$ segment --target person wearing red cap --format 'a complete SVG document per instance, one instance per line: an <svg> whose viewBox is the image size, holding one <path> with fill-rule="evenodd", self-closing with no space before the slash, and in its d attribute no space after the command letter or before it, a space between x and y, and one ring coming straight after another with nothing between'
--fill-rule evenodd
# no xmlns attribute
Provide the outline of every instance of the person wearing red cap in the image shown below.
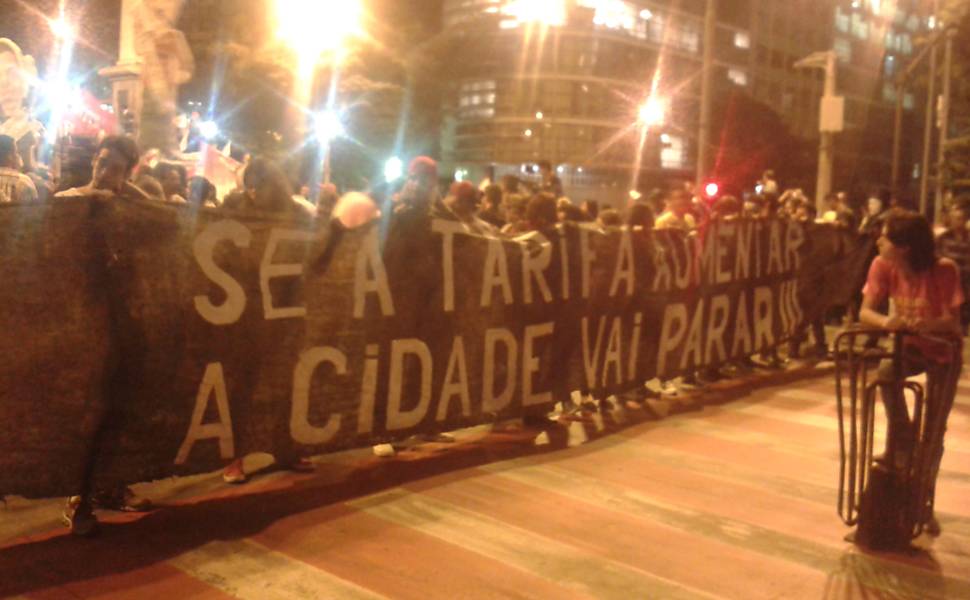
<svg viewBox="0 0 970 600"><path fill-rule="evenodd" d="M400 211L412 208L423 210L429 209L437 198L437 189L438 171L437 164L432 158L425 156L418 156L411 161L408 168L408 179L398 197L398 206L395 211Z"/></svg>
<svg viewBox="0 0 970 600"><path fill-rule="evenodd" d="M466 225L472 232L481 234L494 233L496 228L477 216L480 200L480 191L468 181L454 182L450 188L448 196L444 200L444 205L451 214L442 216L447 217L451 216Z"/></svg>

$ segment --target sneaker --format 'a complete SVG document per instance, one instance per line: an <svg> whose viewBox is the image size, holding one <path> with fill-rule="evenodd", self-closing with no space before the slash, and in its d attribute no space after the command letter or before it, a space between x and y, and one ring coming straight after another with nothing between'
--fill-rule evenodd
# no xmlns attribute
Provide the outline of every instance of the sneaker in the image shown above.
<svg viewBox="0 0 970 600"><path fill-rule="evenodd" d="M243 464L241 459L237 459L225 467L222 474L222 478L225 483L237 485L245 483L248 479L248 475L243 471Z"/></svg>
<svg viewBox="0 0 970 600"><path fill-rule="evenodd" d="M96 517L89 506L81 507L81 500L80 496L72 496L68 500L62 515L62 521L70 530L71 534L81 537L89 537L98 532L98 522Z"/></svg>
<svg viewBox="0 0 970 600"><path fill-rule="evenodd" d="M151 500L137 495L130 487L124 486L120 486L113 489L96 491L92 496L91 503L93 508L98 508L123 512L146 512L152 509L152 504Z"/></svg>
<svg viewBox="0 0 970 600"><path fill-rule="evenodd" d="M393 445L388 443L383 444L378 444L373 446L372 448L374 455L383 458L392 457L396 455L396 451Z"/></svg>

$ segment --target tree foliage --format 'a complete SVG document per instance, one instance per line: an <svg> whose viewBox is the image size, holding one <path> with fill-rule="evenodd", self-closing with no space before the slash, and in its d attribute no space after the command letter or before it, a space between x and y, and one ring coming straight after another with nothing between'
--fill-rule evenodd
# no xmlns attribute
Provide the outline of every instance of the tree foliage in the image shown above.
<svg viewBox="0 0 970 600"><path fill-rule="evenodd" d="M714 167L712 173L724 190L736 194L745 189L749 189L761 176L765 169L773 169L779 182L785 187L800 187L806 190L814 189L814 175L816 171L816 162L813 143L793 135L782 118L773 108L755 99L735 86L719 90L714 105L712 119Z"/></svg>

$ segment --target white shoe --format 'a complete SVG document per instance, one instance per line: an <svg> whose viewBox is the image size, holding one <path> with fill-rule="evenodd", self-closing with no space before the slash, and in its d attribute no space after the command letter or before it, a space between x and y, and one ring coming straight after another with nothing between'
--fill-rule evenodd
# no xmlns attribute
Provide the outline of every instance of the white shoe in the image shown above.
<svg viewBox="0 0 970 600"><path fill-rule="evenodd" d="M382 458L391 457L395 456L396 451L392 444L387 443L383 444L373 445L373 451L374 455Z"/></svg>

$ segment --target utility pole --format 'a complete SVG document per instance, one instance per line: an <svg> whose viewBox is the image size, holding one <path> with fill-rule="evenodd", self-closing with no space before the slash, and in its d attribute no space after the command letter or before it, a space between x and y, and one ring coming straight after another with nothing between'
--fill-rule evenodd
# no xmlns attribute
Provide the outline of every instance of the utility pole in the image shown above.
<svg viewBox="0 0 970 600"><path fill-rule="evenodd" d="M699 122L698 149L695 180L696 189L700 190L703 186L708 173L711 120L712 90L713 84L713 60L716 35L716 0L707 0L705 16L703 58L701 89L701 100Z"/></svg>
<svg viewBox="0 0 970 600"><path fill-rule="evenodd" d="M816 210L821 214L824 209L824 198L831 190L832 186L834 151L834 133L841 130L844 110L844 99L836 97L836 55L834 51L829 51L826 57L824 91L823 90L820 130L819 162L816 189ZM827 121L832 111L838 111L838 126L832 126Z"/></svg>
<svg viewBox="0 0 970 600"><path fill-rule="evenodd" d="M816 190L816 208L820 215L825 210L824 197L831 191L833 174L834 135L844 129L844 98L836 95L837 56L833 49L822 52L816 52L796 62L794 66L798 68L824 68L825 76L823 94L821 100L819 129L820 133L819 156Z"/></svg>
<svg viewBox="0 0 970 600"><path fill-rule="evenodd" d="M939 116L939 126L940 130L939 137L937 163L937 172L934 208L937 221L942 219L943 212L944 178L947 169L946 164L946 149L948 142L949 116L950 112L953 42L956 32L953 28L945 33L943 77L942 85L943 87L938 108Z"/></svg>
<svg viewBox="0 0 970 600"><path fill-rule="evenodd" d="M923 150L921 172L919 209L921 214L928 216L928 205L929 175L931 155L931 149L936 98L937 60L938 51L937 44L933 43L929 52L929 71L927 97L924 129ZM933 11L934 20L938 14L939 1L935 0Z"/></svg>

